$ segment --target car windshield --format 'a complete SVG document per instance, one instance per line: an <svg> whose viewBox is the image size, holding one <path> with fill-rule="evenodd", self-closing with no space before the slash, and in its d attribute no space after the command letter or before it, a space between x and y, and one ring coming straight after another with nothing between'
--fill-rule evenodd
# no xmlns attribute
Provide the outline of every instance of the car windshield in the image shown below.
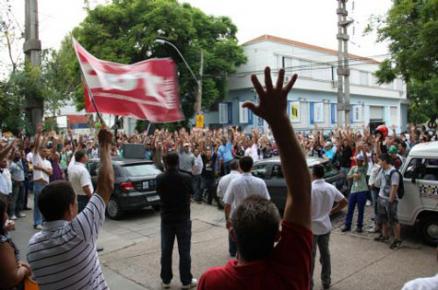
<svg viewBox="0 0 438 290"><path fill-rule="evenodd" d="M132 165L127 165L123 166L128 176L135 177L139 176L152 175L157 175L161 173L161 171L153 164L130 164Z"/></svg>

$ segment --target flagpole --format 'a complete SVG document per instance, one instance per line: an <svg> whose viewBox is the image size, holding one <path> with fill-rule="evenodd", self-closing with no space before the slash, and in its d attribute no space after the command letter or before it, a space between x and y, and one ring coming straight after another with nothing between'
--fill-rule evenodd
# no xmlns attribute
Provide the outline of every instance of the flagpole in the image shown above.
<svg viewBox="0 0 438 290"><path fill-rule="evenodd" d="M91 102L102 125L106 127L106 125L98 109L95 101L94 96L89 86L87 85L86 80L81 70L81 74L82 80L86 86L87 88L88 95L90 96Z"/></svg>

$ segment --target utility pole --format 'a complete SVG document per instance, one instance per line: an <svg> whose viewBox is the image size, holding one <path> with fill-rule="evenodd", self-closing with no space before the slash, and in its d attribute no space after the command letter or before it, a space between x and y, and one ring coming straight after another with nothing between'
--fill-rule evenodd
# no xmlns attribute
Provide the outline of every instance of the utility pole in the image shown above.
<svg viewBox="0 0 438 290"><path fill-rule="evenodd" d="M337 70L338 80L338 89L337 96L338 104L337 109L338 125L342 123L342 118L344 118L345 126L348 126L350 123L350 86L349 79L350 71L349 67L348 42L349 38L348 33L348 26L353 23L353 20L347 20L348 12L346 8L346 4L348 0L338 0L338 7L337 11L338 19L338 32L337 36L338 42L338 66Z"/></svg>
<svg viewBox="0 0 438 290"><path fill-rule="evenodd" d="M197 83L198 83L198 91L196 100L195 105L195 112L196 114L200 114L202 109L202 83L203 73L204 59L203 50L201 49L200 59L200 63L199 76Z"/></svg>
<svg viewBox="0 0 438 290"><path fill-rule="evenodd" d="M37 0L25 0L25 42L23 48L26 58L26 62L33 66L41 66L41 42L39 39L38 16L38 5ZM37 99L33 96L26 96L26 102L25 113L27 122L31 125L31 130L35 133L36 126L43 119L43 101Z"/></svg>

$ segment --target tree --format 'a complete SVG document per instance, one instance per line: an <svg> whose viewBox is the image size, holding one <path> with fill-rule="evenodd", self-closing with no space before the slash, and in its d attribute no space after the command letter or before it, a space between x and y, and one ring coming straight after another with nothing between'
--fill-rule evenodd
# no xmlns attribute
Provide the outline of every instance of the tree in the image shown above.
<svg viewBox="0 0 438 290"><path fill-rule="evenodd" d="M381 63L380 68L376 75L381 83L392 81L397 75L401 75L408 84L408 96L410 100L410 105L409 116L410 120L417 123L426 121L430 118L434 118L438 111L438 0L395 0L392 7L385 18L378 19L378 25L377 29L379 37L378 41L389 41L390 58Z"/></svg>
<svg viewBox="0 0 438 290"><path fill-rule="evenodd" d="M204 70L202 103L204 109L209 109L226 96L226 78L227 74L234 72L237 66L246 62L246 58L241 48L238 44L236 36L237 28L228 17L215 17L206 15L202 11L187 4L181 4L174 0L114 0L110 5L98 6L93 10L88 10L88 15L82 23L72 31L72 35L91 53L99 58L121 63L134 63L150 57L171 57L176 61L179 73L181 101L186 118L192 117L194 112L193 108L197 85L175 50L167 45L159 44L154 41L158 38L164 38L175 44L187 60L194 72L199 71L201 48L204 53ZM72 83L80 84L80 71L71 46L71 36L67 35L58 54L64 56L63 60L68 72L65 76L73 79ZM78 109L83 108L83 89L77 89L73 91Z"/></svg>

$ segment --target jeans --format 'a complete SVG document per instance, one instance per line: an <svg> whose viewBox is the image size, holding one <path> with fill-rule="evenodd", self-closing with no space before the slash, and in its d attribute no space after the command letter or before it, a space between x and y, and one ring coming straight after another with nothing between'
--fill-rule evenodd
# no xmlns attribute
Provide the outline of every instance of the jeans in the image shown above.
<svg viewBox="0 0 438 290"><path fill-rule="evenodd" d="M231 233L228 233L229 245L229 252L230 256L235 257L237 253L237 245L236 241L234 241L231 235Z"/></svg>
<svg viewBox="0 0 438 290"><path fill-rule="evenodd" d="M47 184L44 184L39 182L35 182L33 183L34 201L33 220L33 222L34 226L43 224L42 223L42 218L43 220L41 213L39 209L38 203L38 199L41 192L46 185Z"/></svg>
<svg viewBox="0 0 438 290"><path fill-rule="evenodd" d="M200 175L193 175L192 178L193 196L193 198L197 201L203 200L202 199L202 176Z"/></svg>
<svg viewBox="0 0 438 290"><path fill-rule="evenodd" d="M18 192L14 190L14 186L12 187L12 191L8 196L8 211L7 209L8 214L10 217L14 215L16 215L16 210L17 194Z"/></svg>
<svg viewBox="0 0 438 290"><path fill-rule="evenodd" d="M175 236L178 244L178 249L180 257L179 262L179 268L181 281L183 285L189 285L191 282L193 277L191 271L191 257L190 253L191 247L191 228L192 224L190 220L186 220L178 223L165 223L161 222L161 272L160 276L163 282L164 283L169 284L173 277L172 270L172 255Z"/></svg>
<svg viewBox="0 0 438 290"><path fill-rule="evenodd" d="M376 225L380 225L381 223L379 219L378 204L378 196L379 190L374 188L372 188L370 192L371 192L372 201L373 205L374 214L375 222Z"/></svg>
<svg viewBox="0 0 438 290"><path fill-rule="evenodd" d="M79 213L84 210L88 203L89 199L87 196L82 195L78 195L77 197L78 205L78 213Z"/></svg>
<svg viewBox="0 0 438 290"><path fill-rule="evenodd" d="M348 206L348 211L345 222L345 226L348 228L351 228L352 220L354 212L357 203L358 208L358 212L357 227L359 228L363 228L364 210L366 202L367 191L362 191L364 192L360 192L350 193L349 197Z"/></svg>
<svg viewBox="0 0 438 290"><path fill-rule="evenodd" d="M26 178L24 182L24 203L23 207L26 208L28 208L28 195L29 191L32 191L33 187L33 183L31 179Z"/></svg>
<svg viewBox="0 0 438 290"><path fill-rule="evenodd" d="M317 245L320 253L320 262L322 267L321 272L321 280L323 285L331 285L331 262L329 246L330 232L323 235L313 235L312 261L311 264L311 289L313 289L313 275L315 262L316 252Z"/></svg>
<svg viewBox="0 0 438 290"><path fill-rule="evenodd" d="M20 212L24 209L24 182L22 181L13 181L13 193L15 200L10 209L11 213L14 214L18 216Z"/></svg>

